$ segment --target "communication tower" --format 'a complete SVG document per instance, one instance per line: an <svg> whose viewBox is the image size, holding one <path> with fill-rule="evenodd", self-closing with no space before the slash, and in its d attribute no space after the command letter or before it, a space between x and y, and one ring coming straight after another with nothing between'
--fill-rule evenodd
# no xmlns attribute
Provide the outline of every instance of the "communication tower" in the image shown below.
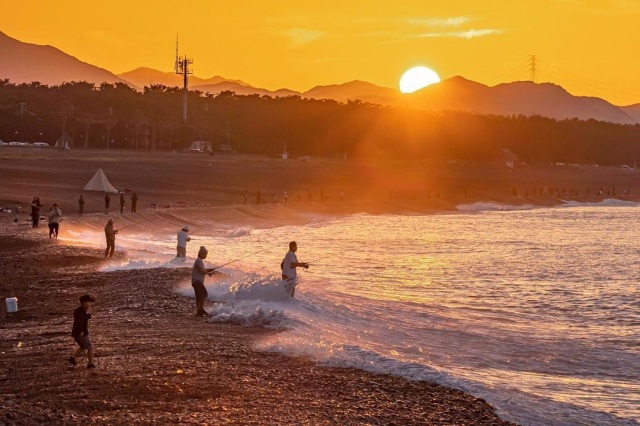
<svg viewBox="0 0 640 426"><path fill-rule="evenodd" d="M530 66L529 68L530 78L535 84L537 81L537 55L530 55Z"/></svg>
<svg viewBox="0 0 640 426"><path fill-rule="evenodd" d="M176 74L182 75L184 84L183 87L183 119L184 123L188 122L187 104L188 94L188 76L193 73L189 67L193 63L193 59L188 59L185 54L183 58L179 56L178 43L178 35L176 38L176 47L175 70Z"/></svg>

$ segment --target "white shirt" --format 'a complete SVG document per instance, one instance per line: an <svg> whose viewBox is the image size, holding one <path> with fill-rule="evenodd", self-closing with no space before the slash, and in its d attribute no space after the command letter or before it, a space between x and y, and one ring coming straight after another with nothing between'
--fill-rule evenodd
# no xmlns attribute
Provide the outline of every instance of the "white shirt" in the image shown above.
<svg viewBox="0 0 640 426"><path fill-rule="evenodd" d="M62 214L61 210L58 208L54 208L48 213L49 223L55 224L59 224L60 217Z"/></svg>
<svg viewBox="0 0 640 426"><path fill-rule="evenodd" d="M293 251L288 251L284 259L283 263L283 267L282 274L288 277L288 279L295 279L297 275L296 268L291 268L291 262L298 262L296 255Z"/></svg>
<svg viewBox="0 0 640 426"><path fill-rule="evenodd" d="M179 231L181 232L178 232L177 237L178 242L177 244L179 247L186 248L188 239L189 237L187 232L183 230Z"/></svg>

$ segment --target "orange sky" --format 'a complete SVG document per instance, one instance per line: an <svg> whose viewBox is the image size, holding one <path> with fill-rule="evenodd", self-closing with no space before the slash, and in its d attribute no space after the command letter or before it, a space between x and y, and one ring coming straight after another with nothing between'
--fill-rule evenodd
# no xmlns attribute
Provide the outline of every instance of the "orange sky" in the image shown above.
<svg viewBox="0 0 640 426"><path fill-rule="evenodd" d="M574 94L602 97L618 105L640 103L640 0L456 0L442 1L420 0L312 0L249 0L235 1L201 0L180 1L148 0L108 1L35 0L19 2L2 1L0 30L19 40L39 44L50 44L82 60L118 73L142 66L171 71L173 66L176 32L180 35L181 51L193 57L195 74L201 77L220 75L269 89L286 88L303 91L319 84L340 83L357 79L395 88L402 73L415 64L433 68L443 78L459 75L489 85L529 78L528 63L530 53L538 55L538 81L558 83Z"/></svg>

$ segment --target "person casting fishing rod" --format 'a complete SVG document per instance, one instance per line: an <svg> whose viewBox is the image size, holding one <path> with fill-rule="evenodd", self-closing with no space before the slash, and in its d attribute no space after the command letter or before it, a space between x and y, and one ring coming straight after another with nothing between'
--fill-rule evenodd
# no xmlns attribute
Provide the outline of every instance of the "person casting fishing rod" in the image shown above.
<svg viewBox="0 0 640 426"><path fill-rule="evenodd" d="M296 255L297 248L297 244L294 240L289 243L289 250L281 264L282 274L282 278L285 282L285 288L293 299L297 282L297 273L296 268L298 267L309 268L309 263L299 262Z"/></svg>
<svg viewBox="0 0 640 426"><path fill-rule="evenodd" d="M203 260L206 259L208 252L204 246L201 246L198 253L198 256L194 263L192 271L192 286L194 290L196 298L196 316L207 316L208 314L204 308L204 302L208 296L207 288L204 286L205 276L208 275L210 276L216 273L215 268L205 268Z"/></svg>
<svg viewBox="0 0 640 426"><path fill-rule="evenodd" d="M114 221L110 218L107 223L104 229L105 233L107 246L105 252L105 257L112 257L115 249L115 236L119 231L114 229Z"/></svg>

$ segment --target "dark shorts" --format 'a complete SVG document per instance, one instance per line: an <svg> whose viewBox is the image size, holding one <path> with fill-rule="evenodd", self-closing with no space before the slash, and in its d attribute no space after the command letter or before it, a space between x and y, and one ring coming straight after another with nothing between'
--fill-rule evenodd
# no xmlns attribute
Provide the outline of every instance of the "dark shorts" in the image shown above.
<svg viewBox="0 0 640 426"><path fill-rule="evenodd" d="M196 299L206 299L208 296L208 292L206 288L202 282L200 281L193 281L192 283L193 289L194 287Z"/></svg>
<svg viewBox="0 0 640 426"><path fill-rule="evenodd" d="M86 336L79 337L74 337L74 339L80 348L81 348L89 350L94 348L93 344L90 339L88 335Z"/></svg>

